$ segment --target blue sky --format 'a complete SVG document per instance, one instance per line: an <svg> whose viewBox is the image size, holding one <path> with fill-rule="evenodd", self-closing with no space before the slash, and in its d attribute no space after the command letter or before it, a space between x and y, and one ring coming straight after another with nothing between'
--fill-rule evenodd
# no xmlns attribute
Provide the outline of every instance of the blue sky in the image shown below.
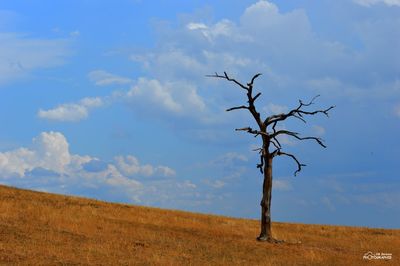
<svg viewBox="0 0 400 266"><path fill-rule="evenodd" d="M235 132L235 128L255 125L248 113L240 111L226 113L224 109L245 103L245 96L239 88L220 80L205 78L207 74L226 71L233 77L246 82L257 72L264 74L256 82L256 90L262 92L257 109L265 116L286 111L297 106L299 99L308 100L317 94L321 95L313 107L320 108L336 105L330 117L310 117L307 124L289 120L282 127L324 139L328 148L324 149L312 142L300 142L290 138L281 139L287 152L295 154L306 166L300 174L293 176L296 165L288 158L275 158L272 220L290 222L333 224L393 228L400 228L400 183L398 167L400 155L400 56L400 0L282 1L145 1L135 0L107 1L0 1L0 180L2 184L38 190L96 198L104 200L249 218L259 218L262 178L255 166L258 161L258 154L252 151L261 142L247 134Z"/></svg>

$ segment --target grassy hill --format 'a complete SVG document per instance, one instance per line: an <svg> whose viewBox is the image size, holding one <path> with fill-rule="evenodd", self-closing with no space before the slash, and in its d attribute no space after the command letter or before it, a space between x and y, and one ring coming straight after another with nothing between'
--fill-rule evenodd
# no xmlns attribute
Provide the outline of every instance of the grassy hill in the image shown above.
<svg viewBox="0 0 400 266"><path fill-rule="evenodd" d="M128 205L108 203L94 200L36 192L0 186L0 265L152 265L312 265L400 265L400 230L390 230L337 226L273 223L273 232L276 238L286 240L284 244L259 243L255 239L259 230L258 221L159 209ZM388 261L377 260L369 261L363 260L363 256L367 251L393 253L393 258Z"/></svg>

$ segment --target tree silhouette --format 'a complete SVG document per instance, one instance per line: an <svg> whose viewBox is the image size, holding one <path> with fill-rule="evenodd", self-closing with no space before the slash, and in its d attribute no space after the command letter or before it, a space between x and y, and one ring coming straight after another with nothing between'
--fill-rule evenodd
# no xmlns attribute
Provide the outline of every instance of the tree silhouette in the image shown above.
<svg viewBox="0 0 400 266"><path fill-rule="evenodd" d="M283 151L281 144L278 140L277 136L286 135L301 140L313 140L321 146L327 148L320 137L302 137L299 133L281 129L277 130L276 127L279 123L291 118L296 118L306 123L305 117L310 115L323 114L327 116L329 111L335 107L331 105L328 109L309 111L303 109L313 104L315 100L319 95L315 96L310 102L305 103L300 100L298 106L286 113L276 114L269 116L263 120L261 117L254 104L257 99L261 94L260 91L253 97L253 86L254 82L261 74L259 73L253 76L250 82L246 84L242 83L232 78L231 79L225 71L223 76L216 73L213 75L207 75L207 77L221 78L234 83L246 92L248 104L234 107L225 110L230 111L244 109L249 111L258 125L258 129L254 129L250 127L237 128L236 131L244 131L262 139L262 147L258 149L260 156L260 161L257 165L264 177L261 204L261 230L260 234L256 239L260 241L267 241L273 243L278 243L283 241L273 239L271 231L271 202L272 180L272 167L273 159L277 156L287 156L294 160L298 168L294 173L295 177L305 164L303 164L292 154Z"/></svg>

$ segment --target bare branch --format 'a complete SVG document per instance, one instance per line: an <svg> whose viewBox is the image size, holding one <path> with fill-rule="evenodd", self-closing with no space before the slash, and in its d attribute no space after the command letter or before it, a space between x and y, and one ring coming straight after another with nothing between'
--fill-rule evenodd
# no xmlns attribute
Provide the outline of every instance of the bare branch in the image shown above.
<svg viewBox="0 0 400 266"><path fill-rule="evenodd" d="M302 121L302 122L306 123L306 120L305 119L301 117L301 114L297 115L294 114L293 117L294 117Z"/></svg>
<svg viewBox="0 0 400 266"><path fill-rule="evenodd" d="M270 141L274 146L276 149L280 149L281 148L280 143L278 146L278 142L277 144L274 140L271 139Z"/></svg>
<svg viewBox="0 0 400 266"><path fill-rule="evenodd" d="M295 137L299 134L299 133L286 130L277 130L279 131L275 131L273 134L269 135L272 137L270 138L274 138L278 136L279 135L285 134L288 135Z"/></svg>
<svg viewBox="0 0 400 266"><path fill-rule="evenodd" d="M270 139L274 139L272 140L276 141L276 142L278 145L280 149L282 147L280 143L276 137L274 137Z"/></svg>
<svg viewBox="0 0 400 266"><path fill-rule="evenodd" d="M233 78L230 78L226 72L224 72L224 75L219 75L221 74L216 73L213 75L207 75L207 77L221 78L233 82L239 86L247 91L247 95L249 106L246 107L250 112L253 116L262 131L266 127L260 117L260 113L258 113L254 105L254 101L262 94L260 93L253 97L252 92L253 94L253 84L256 78L260 76L262 74L260 73L254 75L250 82L246 86L240 82ZM235 107L232 109L233 108L226 110L229 111L237 109L245 109L245 107Z"/></svg>
<svg viewBox="0 0 400 266"><path fill-rule="evenodd" d="M301 164L298 160L294 155L288 153L282 152L279 150L277 150L276 153L276 155L280 156L283 155L291 157L297 164L298 169L294 172L294 176L298 175L296 174L301 171L303 166L307 166L305 164Z"/></svg>
<svg viewBox="0 0 400 266"><path fill-rule="evenodd" d="M300 104L304 106L309 106L313 104L314 104L314 100L319 97L321 96L319 95L317 95L313 97L310 102L306 104L304 103L300 100L299 101Z"/></svg>
<svg viewBox="0 0 400 266"><path fill-rule="evenodd" d="M275 149L272 153L269 154L273 157L277 156L277 154L280 150L280 148Z"/></svg>
<svg viewBox="0 0 400 266"><path fill-rule="evenodd" d="M242 105L242 106L233 107L226 110L226 111L230 111L240 109L249 109L249 107L247 106Z"/></svg>
<svg viewBox="0 0 400 266"><path fill-rule="evenodd" d="M250 83L246 84L250 87L252 87L255 80L257 78L261 75L263 75L261 73L257 73L257 74L252 77L254 78L252 78Z"/></svg>
<svg viewBox="0 0 400 266"><path fill-rule="evenodd" d="M308 111L299 110L298 109L297 114L302 115L300 114L313 115L320 113L321 113L325 114L328 118L329 116L328 110L329 111L334 108L336 107L334 106L330 106L329 108L322 110L318 110L310 112Z"/></svg>
<svg viewBox="0 0 400 266"><path fill-rule="evenodd" d="M319 113L325 114L328 118L329 117L329 113L328 112L336 106L331 106L328 108L320 110L312 111L305 111L301 108L306 107L311 105L314 104L314 100L320 95L316 95L318 96L313 97L311 101L307 103L305 103L300 100L299 99L299 104L297 108L293 109L287 113L276 114L270 116L265 119L264 124L267 126L275 123L281 121L285 120L290 117L294 117L304 122L306 122L306 121L303 117L303 115L315 115Z"/></svg>
<svg viewBox="0 0 400 266"><path fill-rule="evenodd" d="M224 74L225 75L220 75L217 73L216 73L213 75L206 75L206 77L210 77L226 79L227 80L233 82L238 85L242 88L248 91L250 89L244 85L243 84L239 82L235 79L229 77L225 71Z"/></svg>
<svg viewBox="0 0 400 266"><path fill-rule="evenodd" d="M237 131L245 131L252 134L255 134L256 136L262 134L260 135L264 135L268 136L269 135L265 132L257 130L255 130L249 127L243 127L245 128L239 128L234 130Z"/></svg>
<svg viewBox="0 0 400 266"><path fill-rule="evenodd" d="M299 133L286 130L279 130L270 135L270 137L274 139L279 135L286 134L284 135L289 135L296 138L296 139L301 140L307 140L309 139L314 140L320 145L325 148L326 148L326 145L324 144L322 139L317 137L302 137L298 136L299 134Z"/></svg>
<svg viewBox="0 0 400 266"><path fill-rule="evenodd" d="M255 148L257 149L253 149L253 151L258 151L260 154L262 152L262 148Z"/></svg>
<svg viewBox="0 0 400 266"><path fill-rule="evenodd" d="M252 100L253 100L253 103L261 94L261 92L260 92L256 94Z"/></svg>

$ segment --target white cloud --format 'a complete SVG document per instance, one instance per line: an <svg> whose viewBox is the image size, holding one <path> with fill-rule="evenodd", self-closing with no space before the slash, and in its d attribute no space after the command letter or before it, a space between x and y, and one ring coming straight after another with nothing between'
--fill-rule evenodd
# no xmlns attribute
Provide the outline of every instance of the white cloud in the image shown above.
<svg viewBox="0 0 400 266"><path fill-rule="evenodd" d="M11 151L0 153L0 175L3 177L12 176L16 175L23 178L27 172L39 167L62 174L67 171L66 167L71 163L71 156L68 149L68 144L64 136L60 132L50 132L43 132L37 137L33 139L33 145L32 149L25 148L21 148Z"/></svg>
<svg viewBox="0 0 400 266"><path fill-rule="evenodd" d="M174 178L176 171L168 166L161 165L155 166L151 164L141 164L135 156L116 156L113 162L106 163L97 158L86 155L71 154L69 150L69 143L61 132L42 132L42 133L33 139L31 147L27 148L20 148L5 152L0 152L0 179L7 184L26 187L37 188L51 192L64 193L73 193L82 189L99 191L100 194L115 193L139 203L144 200L148 205L157 202L167 202L168 200L181 198L180 192L186 197L198 187L189 180L178 180ZM163 177L169 178L148 178L148 176Z"/></svg>
<svg viewBox="0 0 400 266"><path fill-rule="evenodd" d="M390 6L400 6L400 0L352 0L356 3L360 5L368 7L372 6L376 4L384 4Z"/></svg>
<svg viewBox="0 0 400 266"><path fill-rule="evenodd" d="M154 176L154 175L167 177L176 176L176 171L166 166L154 166L147 164L142 165L136 157L131 155L126 156L118 156L114 158L116 165L117 169L122 173L127 176L141 175L148 176Z"/></svg>
<svg viewBox="0 0 400 266"><path fill-rule="evenodd" d="M129 84L132 83L132 80L128 78L119 76L108 72L103 70L93 70L95 71L91 71L88 75L89 79L93 82L98 86L119 85Z"/></svg>
<svg viewBox="0 0 400 266"><path fill-rule="evenodd" d="M102 99L98 97L91 98L87 97L88 98L83 98L80 102L81 105L87 108L100 107L104 104Z"/></svg>
<svg viewBox="0 0 400 266"><path fill-rule="evenodd" d="M183 81L167 82L161 82L155 79L140 78L127 92L121 91L114 91L111 96L104 97L84 98L76 103L68 103L62 104L52 109L46 110L40 109L37 114L40 118L59 121L70 122L76 122L87 118L91 109L98 108L106 104L113 104L123 102L127 103L131 107L144 115L155 116L159 117L160 115L178 117L191 117L197 120L203 119L205 122L213 120L206 115L206 105L202 97L198 95L196 86Z"/></svg>
<svg viewBox="0 0 400 266"><path fill-rule="evenodd" d="M218 116L221 112L221 106L228 108L237 97L227 95L227 91L221 90L219 86L225 87L232 85L203 77L204 75L225 70L234 77L246 82L248 77L258 72L262 72L265 76L258 85L264 85L272 92L284 88L282 92L286 95L296 81L306 70L311 72L326 69L326 65L339 63L342 68L342 58L347 56L340 45L334 45L330 42L322 41L314 35L308 18L304 10L296 10L286 13L280 12L276 5L267 1L260 1L246 9L238 22L225 19L212 23L207 23L197 20L192 20L176 29L171 27L164 30L169 34L161 34L155 50L142 54L135 54L130 57L135 61L141 63L144 69L152 78L140 78L134 88L136 92L131 91L129 95L134 96L139 100L131 104L136 108L146 106L146 114L153 112L163 116L166 111L171 114L199 114L191 106L197 107L201 112L197 119L205 125L206 118ZM188 88L192 93L195 104L185 106L188 97L177 97ZM285 106L269 105L275 112L280 106L283 111ZM226 113L219 121L229 122ZM185 87L176 92L176 87ZM243 117L234 117L236 122ZM324 54L324 56L314 56L314 54ZM172 82L179 80L179 85Z"/></svg>
<svg viewBox="0 0 400 266"><path fill-rule="evenodd" d="M143 109L150 113L155 111L160 114L159 111L165 111L170 114L186 116L191 115L195 116L205 110L205 104L202 99L197 93L195 86L182 82L169 82L161 83L160 81L153 79L139 78L138 82L131 89L126 95L129 98L127 99L131 104L132 108L136 108Z"/></svg>
<svg viewBox="0 0 400 266"><path fill-rule="evenodd" d="M40 167L51 170L56 172L63 173L67 170L65 168L71 161L71 156L69 152L69 145L65 137L61 133L57 132L42 132L38 137L33 139L33 145L37 158L40 158L36 167Z"/></svg>
<svg viewBox="0 0 400 266"><path fill-rule="evenodd" d="M182 107L180 103L176 102L172 95L172 93L167 87L162 85L158 80L149 80L144 78L140 78L137 84L128 92L127 96L131 98L135 105L145 101L144 103L148 108L148 102L153 103L154 108L161 107L169 112L178 113L182 112Z"/></svg>
<svg viewBox="0 0 400 266"><path fill-rule="evenodd" d="M88 118L89 110L94 108L101 107L104 103L102 99L98 97L93 98L84 98L77 103L72 103L62 104L52 109L44 110L40 109L37 115L41 118L50 120L63 121L74 122L78 121Z"/></svg>
<svg viewBox="0 0 400 266"><path fill-rule="evenodd" d="M35 152L24 148L20 148L11 152L0 153L0 173L2 176L17 175L21 177L25 175L25 171L33 169L32 165L35 159Z"/></svg>
<svg viewBox="0 0 400 266"><path fill-rule="evenodd" d="M70 53L68 46L69 46L69 41L65 39L47 39L33 38L27 35L12 33L4 33L0 32L0 84L26 77L35 70L43 68L49 68L59 66L63 64L65 59Z"/></svg>
<svg viewBox="0 0 400 266"><path fill-rule="evenodd" d="M113 186L121 187L126 189L130 192L135 191L142 188L143 187L141 183L133 179L130 179L121 174L114 165L108 165L108 167L106 171L105 172L108 177L105 182Z"/></svg>
<svg viewBox="0 0 400 266"><path fill-rule="evenodd" d="M176 171L171 168L170 168L166 166L159 166L156 168L156 172L162 175L163 176L167 177L171 177L176 175Z"/></svg>
<svg viewBox="0 0 400 266"><path fill-rule="evenodd" d="M26 173L36 168L42 168L61 175L81 175L103 179L110 177L119 177L115 180L108 180L107 183L114 183L118 181L123 181L122 177L135 175L142 176L149 176L156 175L168 177L174 176L177 173L172 168L165 166L154 166L149 164L141 165L138 159L131 155L125 156L116 156L114 159L116 164L110 163L105 167L100 167L99 169L85 170L85 165L90 162L101 162L99 159L88 156L73 155L69 151L69 144L64 135L59 132L50 132L43 132L37 137L33 139L32 148L21 148L11 151L0 153L0 177L4 177L16 175L20 177L25 177Z"/></svg>
<svg viewBox="0 0 400 266"><path fill-rule="evenodd" d="M196 23L192 22L190 23L189 23L185 26L190 30L197 30L201 29L205 30L203 29L208 29L208 28L205 24L201 23Z"/></svg>
<svg viewBox="0 0 400 266"><path fill-rule="evenodd" d="M199 23L193 22L187 24L185 27L191 31L197 31L201 33L201 34L208 42L213 43L222 37L233 39L236 41L241 42L245 41L249 41L252 39L247 35L243 34L239 34L235 25L231 20L223 19L215 24L208 26L203 23Z"/></svg>
<svg viewBox="0 0 400 266"><path fill-rule="evenodd" d="M259 81L264 84L270 95L298 99L298 94L309 85L325 95L334 95L342 97L359 96L360 92L369 91L380 78L387 81L397 75L398 63L397 50L398 20L389 17L382 20L371 20L355 21L352 30L354 37L362 43L353 47L334 39L327 39L317 35L304 9L297 9L287 12L280 11L276 4L266 1L258 1L244 11L238 22L225 19L210 23L195 19L177 28L166 28L167 34L161 35L155 49L150 52L133 56L143 64L146 71L162 82L185 78L187 82L198 85L200 95L215 99L216 105L225 103L223 96L218 98L218 92L205 92L210 83L204 80L203 75L216 71L220 72L225 70L233 76L242 80L259 71L266 75L265 81ZM395 1L387 1L387 4L395 4ZM217 86L226 86L220 81Z"/></svg>

